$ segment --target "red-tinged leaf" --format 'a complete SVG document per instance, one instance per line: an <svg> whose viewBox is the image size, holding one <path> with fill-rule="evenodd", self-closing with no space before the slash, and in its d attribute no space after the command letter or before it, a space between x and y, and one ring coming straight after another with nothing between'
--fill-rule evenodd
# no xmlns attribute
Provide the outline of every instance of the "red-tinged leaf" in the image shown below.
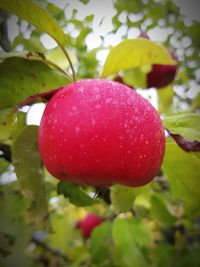
<svg viewBox="0 0 200 267"><path fill-rule="evenodd" d="M37 102L48 101L57 93L55 92L57 92L63 87L61 87L59 88L45 92L30 96L25 99L17 105L17 108L21 108L27 105L31 105Z"/></svg>
<svg viewBox="0 0 200 267"><path fill-rule="evenodd" d="M185 151L188 152L200 152L200 142L196 140L189 140L178 134L174 134L169 131L171 130L169 130L165 128L165 129L168 133L174 140L178 145L180 147Z"/></svg>
<svg viewBox="0 0 200 267"><path fill-rule="evenodd" d="M171 65L176 65L176 63L171 57L171 56L166 48L162 46L144 38L138 38L134 39L124 40L116 46L111 48L110 52L108 55L102 71L101 78L105 78L120 71L124 71L140 67L146 65L158 64Z"/></svg>
<svg viewBox="0 0 200 267"><path fill-rule="evenodd" d="M122 77L122 76L119 75L115 77L114 80L115 81L125 85L133 89L134 89L131 85L127 84Z"/></svg>

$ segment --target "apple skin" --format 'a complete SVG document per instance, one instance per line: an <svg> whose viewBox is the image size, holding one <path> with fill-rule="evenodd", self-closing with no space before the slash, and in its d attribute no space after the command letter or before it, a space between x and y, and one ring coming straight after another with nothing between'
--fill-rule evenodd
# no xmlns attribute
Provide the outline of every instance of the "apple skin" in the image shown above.
<svg viewBox="0 0 200 267"><path fill-rule="evenodd" d="M104 220L103 218L91 213L88 213L85 218L77 222L76 227L76 228L80 229L82 235L84 239L88 239L89 238L91 234L94 229L95 228L101 224Z"/></svg>
<svg viewBox="0 0 200 267"><path fill-rule="evenodd" d="M122 184L130 186L141 186L151 181L159 171L163 159L165 146L165 138L163 126L158 113L150 103L135 91L124 85L117 82L101 79L82 80L71 84L63 88L54 95L47 105L43 114L39 130L39 150L44 164L50 173L59 179L85 185L104 186L108 186L114 184Z"/></svg>

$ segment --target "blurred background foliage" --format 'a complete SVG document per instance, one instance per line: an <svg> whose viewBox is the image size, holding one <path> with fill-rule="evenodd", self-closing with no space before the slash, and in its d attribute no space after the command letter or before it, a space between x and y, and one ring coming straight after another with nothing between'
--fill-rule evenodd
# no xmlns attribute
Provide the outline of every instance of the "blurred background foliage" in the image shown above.
<svg viewBox="0 0 200 267"><path fill-rule="evenodd" d="M34 26L14 15L7 13L0 9L1 82L3 86L14 77L16 89L0 102L0 200L0 266L5 267L17 266L28 267L59 267L63 266L78 267L137 267L154 266L171 267L200 266L200 212L199 208L200 194L199 186L200 170L199 153L185 153L169 138L162 170L151 184L136 189L115 185L108 190L98 192L100 197L95 201L91 201L96 192L96 188L73 189L67 199L57 193L57 181L42 169L37 152L37 144L31 147L27 139L37 140L37 126L27 126L25 108L16 114L10 104L14 105L35 91L31 87L28 91L26 84L31 84L34 89L31 73L34 67L39 74L38 91L50 90L68 83L68 79L47 66L42 65L40 55L36 62L25 62L23 58L8 59L8 51L12 57L25 52L38 53L65 70L69 70L69 64L54 40ZM198 114L200 105L200 58L199 45L200 24L198 16L199 1L146 0L140 1L119 0L113 1L78 0L55 1L39 0L33 2L47 10L64 30L64 44L67 48L77 74L78 79L99 77L103 65L111 47L126 39L137 38L141 32L146 32L152 41L160 43L174 52L178 63L178 71L175 81L167 87L159 90L145 88L144 78L146 66L119 73L127 83L136 88L156 105L163 118L164 124L189 138L200 140L200 126ZM101 216L107 219L95 230L87 241L81 235L80 230L75 227L77 222L90 212ZM27 79L25 85L18 79L22 68L24 76L20 80ZM77 193L82 196L72 204ZM171 114L175 114L173 120L166 117ZM85 200L84 192L92 198ZM18 87L26 89L19 94ZM15 172L20 174L17 181ZM11 143L13 156L11 160ZM191 116L191 111L197 114ZM84 204L83 199L90 205ZM14 171L13 162L16 162ZM28 124L33 124L30 119Z"/></svg>

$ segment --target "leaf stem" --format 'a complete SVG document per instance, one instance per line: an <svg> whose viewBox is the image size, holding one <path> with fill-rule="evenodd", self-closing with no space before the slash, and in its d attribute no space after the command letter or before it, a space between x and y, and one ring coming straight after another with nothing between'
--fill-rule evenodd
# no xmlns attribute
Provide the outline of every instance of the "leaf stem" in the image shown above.
<svg viewBox="0 0 200 267"><path fill-rule="evenodd" d="M60 45L61 48L68 61L72 72L74 82L75 80L76 82L76 76L74 68L71 60L69 55L67 51L64 47L63 45Z"/></svg>

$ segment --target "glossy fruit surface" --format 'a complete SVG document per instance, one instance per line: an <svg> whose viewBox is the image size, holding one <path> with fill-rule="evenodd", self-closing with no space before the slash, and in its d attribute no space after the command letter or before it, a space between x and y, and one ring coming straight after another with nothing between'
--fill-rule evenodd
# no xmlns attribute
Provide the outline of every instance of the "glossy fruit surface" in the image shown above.
<svg viewBox="0 0 200 267"><path fill-rule="evenodd" d="M163 159L165 142L164 130L159 115L150 103L135 91L120 83L101 79L94 80L83 80L73 83L62 89L54 95L47 105L42 118L39 130L39 148L44 164L52 175L62 180L67 180L81 184L89 184L97 186L104 186L118 183L131 186L141 186L151 181L159 170Z"/></svg>
<svg viewBox="0 0 200 267"><path fill-rule="evenodd" d="M76 227L80 229L82 235L85 239L89 238L91 234L94 229L95 228L103 222L103 218L100 217L94 214L89 213L85 218L81 220L77 223Z"/></svg>

